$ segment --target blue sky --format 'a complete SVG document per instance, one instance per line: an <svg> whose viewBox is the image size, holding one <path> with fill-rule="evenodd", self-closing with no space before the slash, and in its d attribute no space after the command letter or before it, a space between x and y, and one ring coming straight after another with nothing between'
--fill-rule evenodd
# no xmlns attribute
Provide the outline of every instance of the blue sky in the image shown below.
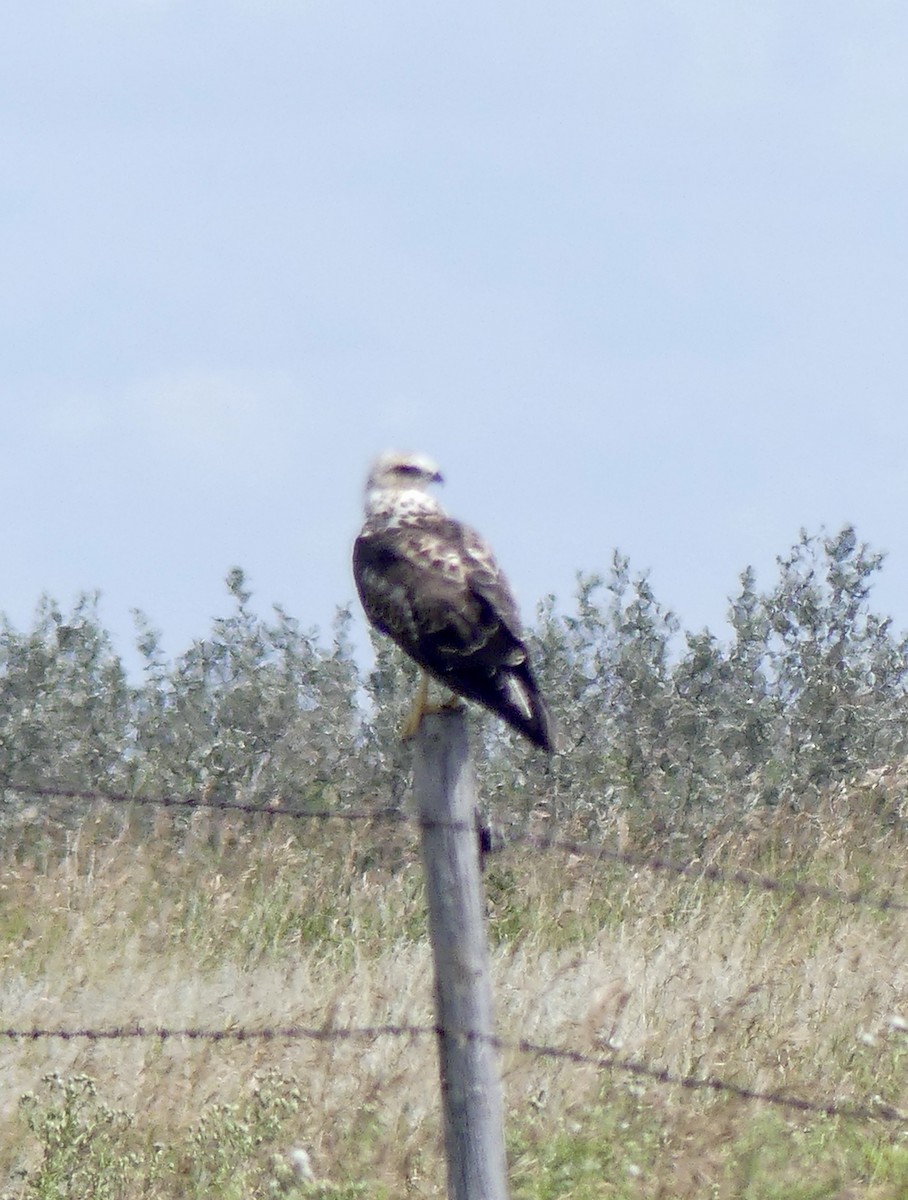
<svg viewBox="0 0 908 1200"><path fill-rule="evenodd" d="M490 537L528 615L549 591L569 604L576 571L604 569L618 546L689 628L720 628L741 568L753 563L764 586L800 530L855 522L860 536L890 553L874 602L908 627L908 404L908 8L899 3L672 2L474 3L319 0L73 0L54 6L9 0L0 17L0 378L6 454L0 484L3 611L25 626L43 590L68 605L80 589L101 589L103 617L124 654L132 643L131 608L145 609L175 655L227 608L222 578L234 563L247 569L261 611L277 600L307 625L327 626L336 605L354 597L348 561L368 459L391 445L428 450L447 472L446 505Z"/></svg>

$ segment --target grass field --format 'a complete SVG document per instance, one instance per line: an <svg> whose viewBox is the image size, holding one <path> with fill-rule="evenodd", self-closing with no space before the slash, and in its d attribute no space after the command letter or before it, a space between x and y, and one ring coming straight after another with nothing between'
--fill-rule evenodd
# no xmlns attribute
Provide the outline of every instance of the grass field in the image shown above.
<svg viewBox="0 0 908 1200"><path fill-rule="evenodd" d="M506 1051L503 1060L513 1200L673 1197L899 1200L908 1196L908 914L611 864L516 845L491 858L485 875L500 1033L604 1057L638 1060L680 1076L714 1076L749 1088L906 1114L904 1120L851 1121L667 1085L626 1073ZM197 814L187 821L163 809L153 822L99 804L65 833L52 806L30 813L6 838L0 885L4 954L0 984L0 1027L107 1028L132 1025L218 1028L432 1023L431 975L415 829ZM363 1041L26 1040L0 1043L0 1195L8 1197L427 1197L444 1195L433 1038L386 1037ZM840 793L814 813L767 815L671 851L707 864L906 898L905 830L881 820L864 792ZM633 834L619 813L602 831L607 844L646 855L667 852L654 835ZM293 1151L307 1151L316 1181L293 1173Z"/></svg>

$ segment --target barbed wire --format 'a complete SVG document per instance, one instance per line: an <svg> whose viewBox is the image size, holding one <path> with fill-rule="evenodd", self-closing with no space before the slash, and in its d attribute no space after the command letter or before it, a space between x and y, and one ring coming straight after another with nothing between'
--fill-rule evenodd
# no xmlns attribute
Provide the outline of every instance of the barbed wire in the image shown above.
<svg viewBox="0 0 908 1200"><path fill-rule="evenodd" d="M890 895L879 897L862 888L848 892L822 885L795 880L785 880L739 868L727 869L696 861L683 862L659 856L646 856L563 839L554 836L517 833L505 840L529 845L540 851L555 850L580 857L606 860L635 868L667 873L719 883L729 883L767 892L787 894L802 899L820 899L868 908L878 911L908 911L908 902L896 900Z"/></svg>
<svg viewBox="0 0 908 1200"><path fill-rule="evenodd" d="M359 1027L308 1027L296 1025L268 1027L253 1029L238 1026L216 1029L197 1027L173 1028L158 1026L146 1027L138 1024L104 1029L82 1028L67 1029L63 1028L0 1029L0 1037L13 1041L61 1040L66 1041L82 1040L99 1041L152 1039L162 1042L183 1039L195 1041L226 1042L242 1043L255 1041L308 1040L319 1042L338 1041L369 1041L384 1036L408 1037L415 1038L438 1033L437 1027L428 1026L381 1024Z"/></svg>
<svg viewBox="0 0 908 1200"><path fill-rule="evenodd" d="M876 1097L873 1105L845 1104L831 1100L813 1100L771 1091L761 1091L712 1076L681 1075L637 1060L590 1054L568 1048L536 1043L526 1039L512 1040L459 1031L452 1034L438 1026L398 1024L379 1024L360 1027L307 1027L297 1025L259 1028L229 1027L223 1029L123 1026L106 1029L78 1028L0 1029L0 1037L13 1041L60 1040L64 1041L87 1040L92 1042L151 1039L163 1043L179 1040L219 1043L274 1042L306 1039L316 1042L374 1041L382 1037L419 1038L452 1036L487 1043L500 1052L515 1052L546 1060L566 1062L578 1066L591 1066L601 1071L624 1073L666 1086L676 1086L691 1091L706 1091L801 1112L859 1121L879 1120L908 1123L908 1114Z"/></svg>
<svg viewBox="0 0 908 1200"><path fill-rule="evenodd" d="M526 845L539 852L554 851L588 859L611 862L631 868L745 887L769 893L788 895L803 900L815 899L865 908L880 912L908 912L908 902L896 899L891 895L877 896L865 888L847 891L808 882L779 878L739 868L724 868L694 860L684 861L661 856L616 850L602 845L509 829L504 831L501 839L505 845ZM226 811L258 816L296 820L327 820L345 822L388 822L427 828L442 822L427 823L395 806L386 806L369 809L295 809L212 797L144 796L123 792L107 792L85 789L4 784L2 790L36 798L80 800L84 802L156 806L170 809ZM445 825L453 829L464 828L454 821Z"/></svg>
<svg viewBox="0 0 908 1200"><path fill-rule="evenodd" d="M35 798L80 800L89 803L108 803L117 805L154 806L173 809L233 811L243 814L302 820L333 820L354 822L387 820L406 823L413 820L398 807L390 806L364 810L322 809L293 809L275 805L264 805L207 796L174 796L170 795L148 796L124 792L47 786L39 787L5 783L0 786L0 790Z"/></svg>
<svg viewBox="0 0 908 1200"><path fill-rule="evenodd" d="M760 1091L716 1077L680 1075L633 1059L590 1055L576 1050L522 1040L484 1038L500 1052L515 1052L610 1072L620 1072L665 1086L677 1086L690 1091L708 1091L803 1112L855 1120L908 1121L908 1115L876 1097L872 1105L850 1105L831 1100L813 1100L770 1091ZM694 860L688 862L612 849L605 846L509 829L502 836L504 845L525 845L538 852L557 852L629 867L742 886L775 893L862 906L881 911L908 911L908 905L889 896L877 897L864 890L845 892L820 885L780 879L739 869L729 870ZM293 1025L260 1028L228 1027L224 1029L149 1027L136 1024L105 1029L73 1028L0 1029L0 1036L8 1041L85 1040L97 1042L127 1039L155 1039L162 1043L178 1039L219 1043L308 1039L315 1042L372 1041L382 1037L406 1037L445 1036L445 1031L436 1026L381 1024L359 1027L336 1028ZM390 821L417 826L426 824L395 806L370 809L296 809L227 799L220 797L146 796L89 789L4 784L5 791L36 798L77 800L81 802L156 806L170 809L223 811L272 818L358 822ZM464 828L462 822L431 822ZM459 1037L480 1037L468 1032Z"/></svg>

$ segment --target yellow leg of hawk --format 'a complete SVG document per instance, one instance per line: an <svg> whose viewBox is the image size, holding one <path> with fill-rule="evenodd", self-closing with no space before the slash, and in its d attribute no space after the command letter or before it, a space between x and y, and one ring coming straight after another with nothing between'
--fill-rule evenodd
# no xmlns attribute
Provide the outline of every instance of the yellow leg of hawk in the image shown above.
<svg viewBox="0 0 908 1200"><path fill-rule="evenodd" d="M446 700L441 703L430 704L428 699L429 675L421 669L420 674L420 682L411 708L402 726L400 735L402 740L407 740L413 737L417 732L424 716L462 707L462 703L455 693L451 692Z"/></svg>

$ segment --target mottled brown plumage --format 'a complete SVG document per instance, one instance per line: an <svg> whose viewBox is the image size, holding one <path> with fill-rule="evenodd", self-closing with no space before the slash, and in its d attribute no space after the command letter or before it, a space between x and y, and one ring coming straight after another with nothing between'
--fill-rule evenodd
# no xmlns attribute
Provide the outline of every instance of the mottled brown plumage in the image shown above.
<svg viewBox="0 0 908 1200"><path fill-rule="evenodd" d="M553 752L554 726L532 673L513 595L487 544L475 531L448 516L426 489L442 479L435 465L423 455L388 453L375 462L366 486L366 522L354 545L353 568L360 599L371 624L391 638L427 672L458 695L485 705L541 748Z"/></svg>

